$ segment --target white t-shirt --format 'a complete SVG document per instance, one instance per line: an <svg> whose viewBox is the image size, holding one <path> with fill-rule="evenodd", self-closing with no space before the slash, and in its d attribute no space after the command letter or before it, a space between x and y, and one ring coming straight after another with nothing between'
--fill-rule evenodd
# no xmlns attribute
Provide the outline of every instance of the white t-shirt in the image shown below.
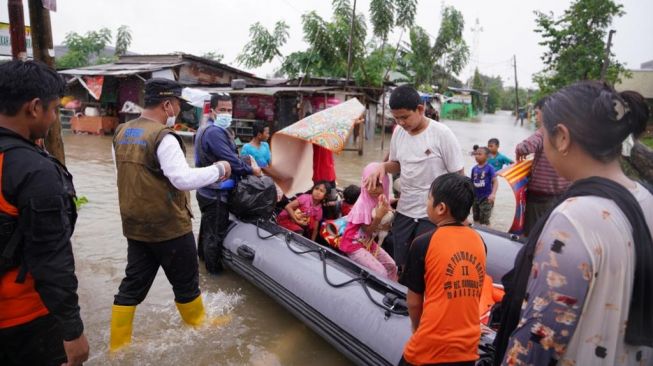
<svg viewBox="0 0 653 366"><path fill-rule="evenodd" d="M464 167L462 152L458 140L450 129L442 123L429 119L429 124L426 129L417 135L413 136L400 127L395 128L390 145L390 160L399 162L401 170L400 174L401 182L401 194L396 211L406 216L417 219L427 217L426 208L426 203L430 186L434 180L442 174L458 172Z"/></svg>

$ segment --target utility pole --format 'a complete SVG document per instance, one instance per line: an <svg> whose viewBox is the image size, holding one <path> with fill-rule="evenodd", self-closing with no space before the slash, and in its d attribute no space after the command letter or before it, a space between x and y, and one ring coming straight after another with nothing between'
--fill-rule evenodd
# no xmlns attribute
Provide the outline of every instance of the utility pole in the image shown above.
<svg viewBox="0 0 653 366"><path fill-rule="evenodd" d="M517 68L516 55L513 56L514 66L515 88L515 97L516 105L515 107L516 117L519 118L519 104L520 106L518 90L519 92L518 85L517 72Z"/></svg>
<svg viewBox="0 0 653 366"><path fill-rule="evenodd" d="M10 28L10 38L12 54L12 60L24 60L27 58L26 45L25 26L22 0L8 0L8 8Z"/></svg>
<svg viewBox="0 0 653 366"><path fill-rule="evenodd" d="M353 40L355 21L356 0L354 0L350 25L350 30L348 50L348 57L347 76L346 87L348 89L351 76L352 58L352 50Z"/></svg>
<svg viewBox="0 0 653 366"><path fill-rule="evenodd" d="M612 43L612 35L617 32L614 30L610 30L609 32L606 50L602 67L601 71L600 78L601 81L605 81L605 77L607 72L607 69L609 65L609 61L610 51Z"/></svg>
<svg viewBox="0 0 653 366"><path fill-rule="evenodd" d="M55 69L54 51L49 10L45 9L41 0L28 0L31 28L32 42L34 59L44 63L53 69ZM49 153L59 160L63 164L65 164L64 148L59 113L57 113L57 117L55 122L50 129L45 141L45 146Z"/></svg>

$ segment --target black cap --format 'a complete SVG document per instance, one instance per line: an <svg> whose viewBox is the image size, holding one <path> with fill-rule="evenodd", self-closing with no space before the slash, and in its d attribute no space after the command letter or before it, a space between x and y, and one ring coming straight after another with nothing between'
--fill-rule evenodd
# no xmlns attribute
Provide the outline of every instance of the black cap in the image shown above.
<svg viewBox="0 0 653 366"><path fill-rule="evenodd" d="M175 81L162 78L153 78L145 81L145 86L144 97L146 104L159 102L171 97L176 97L183 103L187 103L191 102L182 96L182 86Z"/></svg>

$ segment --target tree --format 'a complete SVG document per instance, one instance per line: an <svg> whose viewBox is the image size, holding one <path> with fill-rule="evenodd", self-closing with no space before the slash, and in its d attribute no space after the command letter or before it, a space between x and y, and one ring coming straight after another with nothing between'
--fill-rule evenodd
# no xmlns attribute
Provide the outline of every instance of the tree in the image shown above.
<svg viewBox="0 0 653 366"><path fill-rule="evenodd" d="M415 26L410 29L409 38L409 43L404 45L405 48L402 56L402 60L399 67L400 72L412 76L412 82L416 88L426 87L430 86L435 60L429 36L427 32L419 26Z"/></svg>
<svg viewBox="0 0 653 366"><path fill-rule="evenodd" d="M304 37L309 46L307 50L292 53L284 60L280 72L293 77L301 75L306 75L336 77L345 77L347 73L347 63L352 9L349 0L333 0L334 15L330 21L326 21L314 11L302 15L302 22ZM354 74L359 70L366 56L365 40L367 33L365 18L358 13L354 19L354 30L352 40L352 69Z"/></svg>
<svg viewBox="0 0 653 366"><path fill-rule="evenodd" d="M533 78L539 85L541 96L546 95L573 82L599 78L605 52L604 40L606 36L606 32L615 17L619 17L624 14L623 5L617 4L612 0L575 0L560 18L556 19L552 13L546 14L539 11L535 12L537 25L535 32L540 33L542 37L540 44L547 48L542 57L545 68ZM624 65L617 60L611 51L609 66L606 79L610 84L618 80L619 74L625 70Z"/></svg>
<svg viewBox="0 0 653 366"><path fill-rule="evenodd" d="M282 57L280 49L286 42L289 35L288 31L289 27L284 21L278 21L275 25L274 30L270 33L259 21L250 26L250 41L244 46L243 50L236 59L238 63L248 68L255 68L271 61L276 57Z"/></svg>
<svg viewBox="0 0 653 366"><path fill-rule="evenodd" d="M453 75L459 73L466 65L469 53L467 45L463 38L464 22L462 14L454 8L449 6L444 8L442 16L441 27L434 44L431 44L430 35L422 28L416 25L410 28L409 43L404 43L399 68L400 72L412 76L412 81L418 89L430 91L432 85L438 85L441 91L446 90L448 86L460 86L461 84Z"/></svg>
<svg viewBox="0 0 653 366"><path fill-rule="evenodd" d="M478 69L477 67L475 70L472 83L472 88L483 93L485 90L485 86L482 79ZM482 100L479 100L475 98L473 98L474 107L476 110L483 109L483 105Z"/></svg>
<svg viewBox="0 0 653 366"><path fill-rule="evenodd" d="M123 25L118 28L116 35L115 56L118 57L126 54L130 45L132 41L132 36L130 28L125 25Z"/></svg>
<svg viewBox="0 0 653 366"><path fill-rule="evenodd" d="M282 65L275 75L293 77L304 75L339 77L345 77L347 72L347 60L351 27L352 5L350 0L332 0L333 14L330 20L326 20L313 11L302 14L302 27L304 39L309 46L306 50L291 53L284 57ZM352 51L352 74L357 83L368 85L381 86L383 76L390 70L397 48L386 46L388 35L395 26L404 27L413 24L416 10L417 0L373 0L370 4L370 16L373 34L380 42L372 42L366 43L367 29L365 18L362 14L356 13L353 24ZM261 65L280 55L273 38L257 30L255 34L250 31L251 39L240 55L238 60L243 62L247 60L253 60L252 66ZM272 49L274 52L261 52L262 56L253 51L256 49ZM271 53L276 56L268 57Z"/></svg>
<svg viewBox="0 0 653 366"><path fill-rule="evenodd" d="M458 74L465 66L468 60L469 54L469 49L463 37L464 23L464 18L461 12L451 6L448 6L443 9L441 26L433 48L434 56L446 74ZM441 80L442 88L446 89L448 85L446 80Z"/></svg>
<svg viewBox="0 0 653 366"><path fill-rule="evenodd" d="M395 0L396 16L396 26L401 28L405 28L410 26L414 24L415 17L417 8L417 0Z"/></svg>
<svg viewBox="0 0 653 366"><path fill-rule="evenodd" d="M394 19L395 5L392 0L372 0L370 3L370 18L374 35L382 40L382 44L381 48L383 48L387 39L388 35L394 26Z"/></svg>
<svg viewBox="0 0 653 366"><path fill-rule="evenodd" d="M200 57L211 60L218 62L220 62L223 60L224 56L223 54L213 51L210 51L205 53Z"/></svg>
<svg viewBox="0 0 653 366"><path fill-rule="evenodd" d="M76 68L91 65L90 58L94 56L99 63L103 63L107 60L101 57L101 53L112 40L111 31L107 28L103 28L98 31L89 31L83 36L75 32L71 32L67 34L63 43L68 49L68 53L62 57L56 60L57 68Z"/></svg>

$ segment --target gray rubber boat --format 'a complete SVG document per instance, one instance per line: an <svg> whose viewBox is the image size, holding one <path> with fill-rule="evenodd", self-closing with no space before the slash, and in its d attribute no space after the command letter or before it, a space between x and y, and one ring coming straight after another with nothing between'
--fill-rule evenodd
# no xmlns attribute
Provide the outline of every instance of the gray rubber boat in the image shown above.
<svg viewBox="0 0 653 366"><path fill-rule="evenodd" d="M232 217L233 223L224 241L224 263L229 267L265 292L356 364L361 365L397 365L402 356L404 346L412 333L405 300L407 289L403 285L377 277L331 248L325 247L284 229L271 222L246 223ZM479 231L488 247L487 271L496 281L513 266L515 255L522 244L499 232ZM483 345L491 344L493 337L492 333L482 337L479 354L483 353Z"/></svg>

